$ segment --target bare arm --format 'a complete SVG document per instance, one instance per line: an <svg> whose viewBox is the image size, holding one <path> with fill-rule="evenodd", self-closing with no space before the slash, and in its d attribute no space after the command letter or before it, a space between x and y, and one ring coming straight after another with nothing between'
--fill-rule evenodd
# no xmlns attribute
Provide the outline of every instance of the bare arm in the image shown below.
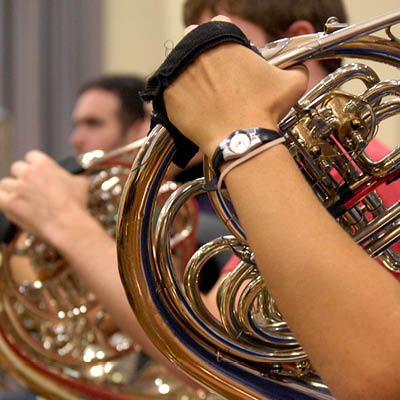
<svg viewBox="0 0 400 400"><path fill-rule="evenodd" d="M317 370L338 399L378 399L399 398L400 384L395 372L400 353L400 331L399 327L400 291L397 281L366 255L341 229L317 200L298 170L285 147L280 145L262 153L231 171L225 181L265 281L294 333L310 356ZM196 60L165 93L164 97L170 119L185 135L198 144L205 154L211 157L217 145L235 129L257 126L274 129L278 121L304 90L306 81L304 74L299 71L278 71L241 46L227 44L209 51Z"/></svg>
<svg viewBox="0 0 400 400"><path fill-rule="evenodd" d="M395 398L395 393L399 393L398 380L394 371L400 352L399 344L400 334L398 327L400 298L398 282L372 260L347 236L319 203L294 165L284 147L274 149L250 161L228 175L226 182L264 278L290 326L309 355L318 371L339 399L370 398ZM257 193L249 198L246 193Z"/></svg>
<svg viewBox="0 0 400 400"><path fill-rule="evenodd" d="M69 262L84 283L95 293L98 300L106 309L120 328L130 335L134 342L140 344L148 355L155 359L170 364L165 358L154 346L148 338L137 321L128 301L119 275L115 240L109 236L98 222L85 210L80 207L67 213L60 215L59 227L52 236L53 244Z"/></svg>
<svg viewBox="0 0 400 400"><path fill-rule="evenodd" d="M23 229L39 237L56 248L64 256L79 277L96 295L99 301L112 316L115 323L132 337L135 342L141 345L148 355L172 368L171 364L149 340L137 321L125 295L118 270L115 240L108 235L102 227L86 210L88 182L86 177L74 176L62 169L49 157L40 151L30 151L24 161L16 161L11 168L12 177L0 180L0 207L10 219ZM183 374L176 370L177 375Z"/></svg>

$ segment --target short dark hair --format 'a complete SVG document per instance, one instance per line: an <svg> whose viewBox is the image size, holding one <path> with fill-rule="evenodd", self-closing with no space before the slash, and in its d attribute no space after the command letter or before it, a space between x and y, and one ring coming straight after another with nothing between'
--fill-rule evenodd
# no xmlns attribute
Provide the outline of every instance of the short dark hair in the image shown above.
<svg viewBox="0 0 400 400"><path fill-rule="evenodd" d="M183 8L183 17L185 26L198 23L201 13L208 9L213 14L217 14L225 11L249 21L260 27L273 40L279 39L284 37L291 24L300 20L305 20L311 23L317 32L324 30L324 24L329 17L334 16L338 18L340 22L347 22L347 17L346 12L343 4L341 0L185 0ZM321 63L329 73L333 71L340 66L340 60L323 60Z"/></svg>
<svg viewBox="0 0 400 400"><path fill-rule="evenodd" d="M144 103L139 94L140 92L144 90L145 82L141 77L130 75L106 75L94 79L86 83L79 89L78 94L79 96L90 89L101 89L112 93L116 95L120 101L119 117L123 131L126 131L137 119L141 119L145 117L145 110Z"/></svg>

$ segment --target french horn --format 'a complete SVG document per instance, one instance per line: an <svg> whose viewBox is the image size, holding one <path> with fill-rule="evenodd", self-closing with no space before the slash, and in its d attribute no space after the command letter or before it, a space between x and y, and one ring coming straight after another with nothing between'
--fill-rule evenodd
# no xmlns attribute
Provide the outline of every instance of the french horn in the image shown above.
<svg viewBox="0 0 400 400"><path fill-rule="evenodd" d="M176 377L164 367L143 355L140 345L118 328L90 290L84 285L65 259L53 248L42 240L12 225L6 242L1 244L0 261L0 364L34 391L49 400L98 399L138 400L155 399L178 400L182 399L195 400L207 398L206 390L193 390ZM68 169L85 174L89 180L88 210L111 236L115 236L117 211L122 189L131 167L133 158L147 139L142 139L109 152L97 150L81 155L77 163L70 160ZM171 240L175 261L183 264L195 249L194 232L196 225L196 206L192 201L181 214L173 229ZM178 185L166 180L161 186L158 195L158 208L162 205L166 198Z"/></svg>
<svg viewBox="0 0 400 400"><path fill-rule="evenodd" d="M174 143L165 127L157 124L138 155L124 189L120 205L117 235L120 274L137 318L155 345L173 362L194 379L227 399L274 399L333 399L330 391L313 368L311 361L291 332L265 286L254 262L254 258L225 193L217 190L209 161L205 160L204 177L181 186L169 199L161 211L155 235L149 230L154 211L155 195L175 151ZM328 19L325 32L272 42L259 50L274 65L284 68L305 60L349 57L363 60L342 67L329 75L301 99L279 125L286 145L319 199L341 225L366 252L396 274L400 272L400 255L396 246L400 237L400 202L385 204L377 193L382 185L392 185L400 176L400 146L379 160L372 160L368 154L368 145L377 134L381 122L400 113L400 80L381 80L367 61L389 64L397 69L400 65L400 41L393 31L400 21L400 9L352 26L341 25L335 18ZM182 284L174 272L168 240L170 227L181 206L195 194L207 192L217 213L232 234L217 238L199 249L190 260ZM237 266L222 282L217 295L220 318L214 317L203 302L196 283L198 275L207 259L222 251L232 251L240 260ZM353 95L343 85L354 81L361 82L362 90Z"/></svg>

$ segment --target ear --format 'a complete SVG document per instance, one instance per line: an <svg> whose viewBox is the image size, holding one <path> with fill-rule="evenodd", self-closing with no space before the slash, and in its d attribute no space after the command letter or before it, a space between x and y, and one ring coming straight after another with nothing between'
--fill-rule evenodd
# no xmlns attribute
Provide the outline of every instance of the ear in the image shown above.
<svg viewBox="0 0 400 400"><path fill-rule="evenodd" d="M124 137L124 141L126 144L137 140L146 136L149 130L150 126L150 122L148 118L139 118L131 125L125 133Z"/></svg>
<svg viewBox="0 0 400 400"><path fill-rule="evenodd" d="M300 21L296 21L290 25L286 33L287 37L299 36L302 35L311 34L316 32L314 27L309 21L303 20L298 20Z"/></svg>
<svg viewBox="0 0 400 400"><path fill-rule="evenodd" d="M327 72L322 65L318 60L313 59L305 62L306 67L309 71L309 78L307 91L315 86L318 82L327 75ZM312 34L316 32L315 28L309 21L303 20L298 20L291 24L288 29L286 33L287 37L290 37L303 35Z"/></svg>

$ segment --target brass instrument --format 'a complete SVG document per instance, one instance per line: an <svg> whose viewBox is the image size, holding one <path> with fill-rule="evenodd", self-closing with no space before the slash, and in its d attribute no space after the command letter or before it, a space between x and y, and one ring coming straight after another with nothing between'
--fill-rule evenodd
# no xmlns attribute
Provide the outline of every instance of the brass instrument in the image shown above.
<svg viewBox="0 0 400 400"><path fill-rule="evenodd" d="M172 361L196 380L228 399L333 399L329 390L313 369L311 362L287 326L263 282L241 229L224 193L216 190L212 168L206 161L204 178L185 184L174 193L163 207L154 237L149 229L158 188L175 151L173 142L165 128L159 124L154 129L136 159L122 196L117 230L120 273L136 316L154 344ZM362 62L346 65L328 76L302 98L280 125L291 153L320 200L361 247L391 270L399 273L400 254L395 246L400 237L400 202L385 204L375 190L400 178L400 146L379 160L372 160L368 154L368 145L376 135L379 123L400 112L400 80L381 81L372 68ZM400 64L400 40L393 32L394 26L400 22L400 9L356 25L344 26L331 18L326 25L326 32L303 37L279 40L261 49L262 54L272 63L283 68L305 60L349 57L386 63L398 68ZM180 207L195 194L208 192L217 212L232 234L215 240L205 245L194 254L186 269L184 288L174 272L168 242L169 228ZM233 251L241 260L237 267L225 278L218 291L219 320L212 315L203 302L197 286L197 277L206 260L221 251ZM363 87L357 95L352 94L341 85L359 80ZM383 30L380 36L371 35Z"/></svg>
<svg viewBox="0 0 400 400"><path fill-rule="evenodd" d="M122 400L167 399L173 400L206 398L205 391L198 392L188 387L163 366L143 356L140 346L115 326L110 316L97 301L95 295L83 285L66 260L51 246L30 234L19 230L10 242L1 244L0 266L0 362L12 373L18 377L33 390L48 399L118 399ZM79 163L90 182L89 186L88 209L110 235L115 236L117 210L123 186L130 170L133 157L147 139L143 139L107 153L98 150L83 154L80 158ZM181 213L174 230L171 246L175 249L175 259L183 263L194 251L193 236L196 215L193 202ZM172 182L163 182L158 197L159 208L176 185Z"/></svg>

